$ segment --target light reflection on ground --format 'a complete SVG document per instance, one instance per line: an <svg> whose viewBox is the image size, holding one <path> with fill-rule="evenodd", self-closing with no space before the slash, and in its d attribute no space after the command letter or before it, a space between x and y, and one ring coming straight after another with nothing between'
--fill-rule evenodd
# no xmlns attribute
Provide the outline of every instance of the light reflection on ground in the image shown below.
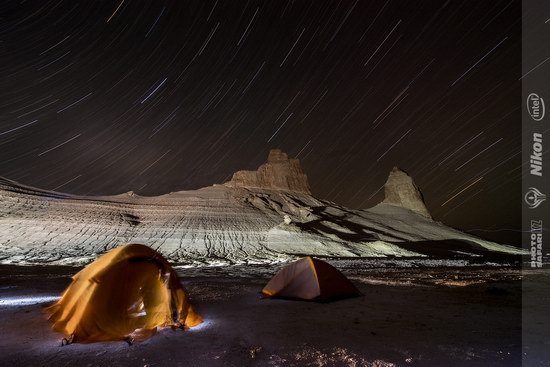
<svg viewBox="0 0 550 367"><path fill-rule="evenodd" d="M214 323L212 320L204 320L202 323L187 330L185 331L188 332L198 332L211 327Z"/></svg>
<svg viewBox="0 0 550 367"><path fill-rule="evenodd" d="M45 303L56 301L61 297L55 296L47 295L49 296L32 296L12 297L0 298L0 307L13 307L18 306L31 305Z"/></svg>

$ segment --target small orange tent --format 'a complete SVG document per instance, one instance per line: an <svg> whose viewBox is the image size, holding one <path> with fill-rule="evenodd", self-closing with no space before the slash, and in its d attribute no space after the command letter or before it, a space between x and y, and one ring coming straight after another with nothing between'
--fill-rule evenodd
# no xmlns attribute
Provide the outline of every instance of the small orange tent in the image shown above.
<svg viewBox="0 0 550 367"><path fill-rule="evenodd" d="M129 244L114 249L103 255L75 275L71 284L57 303L45 310L53 324L53 329L64 334L68 342L88 342L122 340L143 340L154 334L158 326L179 326L192 327L202 322L201 316L195 312L189 301L186 293L179 281L177 274L166 260L156 251L144 245Z"/></svg>
<svg viewBox="0 0 550 367"><path fill-rule="evenodd" d="M321 260L309 257L305 257L282 268L268 283L262 290L262 294L266 297L272 297L307 300L324 301L361 295L357 288L339 271L329 264Z"/></svg>

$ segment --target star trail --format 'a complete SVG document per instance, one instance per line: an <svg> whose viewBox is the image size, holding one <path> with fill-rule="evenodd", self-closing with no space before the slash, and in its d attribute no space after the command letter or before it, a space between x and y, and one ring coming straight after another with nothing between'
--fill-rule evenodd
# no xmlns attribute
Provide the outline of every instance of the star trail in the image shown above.
<svg viewBox="0 0 550 367"><path fill-rule="evenodd" d="M382 185L395 164L409 173L421 189L434 218L463 229L483 229L486 236L510 243L519 243L519 233L502 229L519 229L522 172L520 122L521 78L532 78L549 65L543 61L521 76L521 4L520 0L484 1L351 1L299 0L277 1L241 0L139 1L5 1L0 4L0 176L40 188L87 195L116 194L132 190L141 195L154 195L225 182L235 170L254 169L266 160L268 149L280 148L301 160L315 196L354 208L371 207L383 199Z"/></svg>

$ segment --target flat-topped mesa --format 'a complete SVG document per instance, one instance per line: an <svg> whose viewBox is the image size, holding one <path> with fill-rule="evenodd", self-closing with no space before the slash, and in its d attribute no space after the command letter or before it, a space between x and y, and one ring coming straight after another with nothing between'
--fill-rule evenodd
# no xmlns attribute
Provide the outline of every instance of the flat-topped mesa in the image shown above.
<svg viewBox="0 0 550 367"><path fill-rule="evenodd" d="M262 164L256 171L238 171L234 173L232 179L224 184L225 186L232 187L259 188L292 191L302 193L311 194L310 187L306 175L302 169L298 159L289 159L287 154L278 149L272 149L269 153L267 163Z"/></svg>
<svg viewBox="0 0 550 367"><path fill-rule="evenodd" d="M393 167L384 186L385 197L382 203L384 203L399 206L406 208L431 219L431 215L425 205L422 194L419 189L415 184L412 178L405 172L397 167Z"/></svg>

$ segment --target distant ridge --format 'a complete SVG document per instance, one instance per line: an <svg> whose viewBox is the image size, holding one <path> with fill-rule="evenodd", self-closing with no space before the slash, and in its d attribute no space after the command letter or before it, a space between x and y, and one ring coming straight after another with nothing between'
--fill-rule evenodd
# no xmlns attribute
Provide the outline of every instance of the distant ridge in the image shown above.
<svg viewBox="0 0 550 367"><path fill-rule="evenodd" d="M405 172L395 167L391 172L385 186L385 200L374 207L362 210L347 208L311 195L307 178L298 161L279 150L271 150L267 162L254 171L239 171L225 184L146 197L129 192L110 196L78 196L37 189L0 177L0 264L37 264L82 265L94 260L100 254L123 243L142 243L156 249L172 262L192 266L275 262L293 259L299 256L440 259L461 264L488 262L528 254L525 250L484 240L432 220L425 206L419 189Z"/></svg>

